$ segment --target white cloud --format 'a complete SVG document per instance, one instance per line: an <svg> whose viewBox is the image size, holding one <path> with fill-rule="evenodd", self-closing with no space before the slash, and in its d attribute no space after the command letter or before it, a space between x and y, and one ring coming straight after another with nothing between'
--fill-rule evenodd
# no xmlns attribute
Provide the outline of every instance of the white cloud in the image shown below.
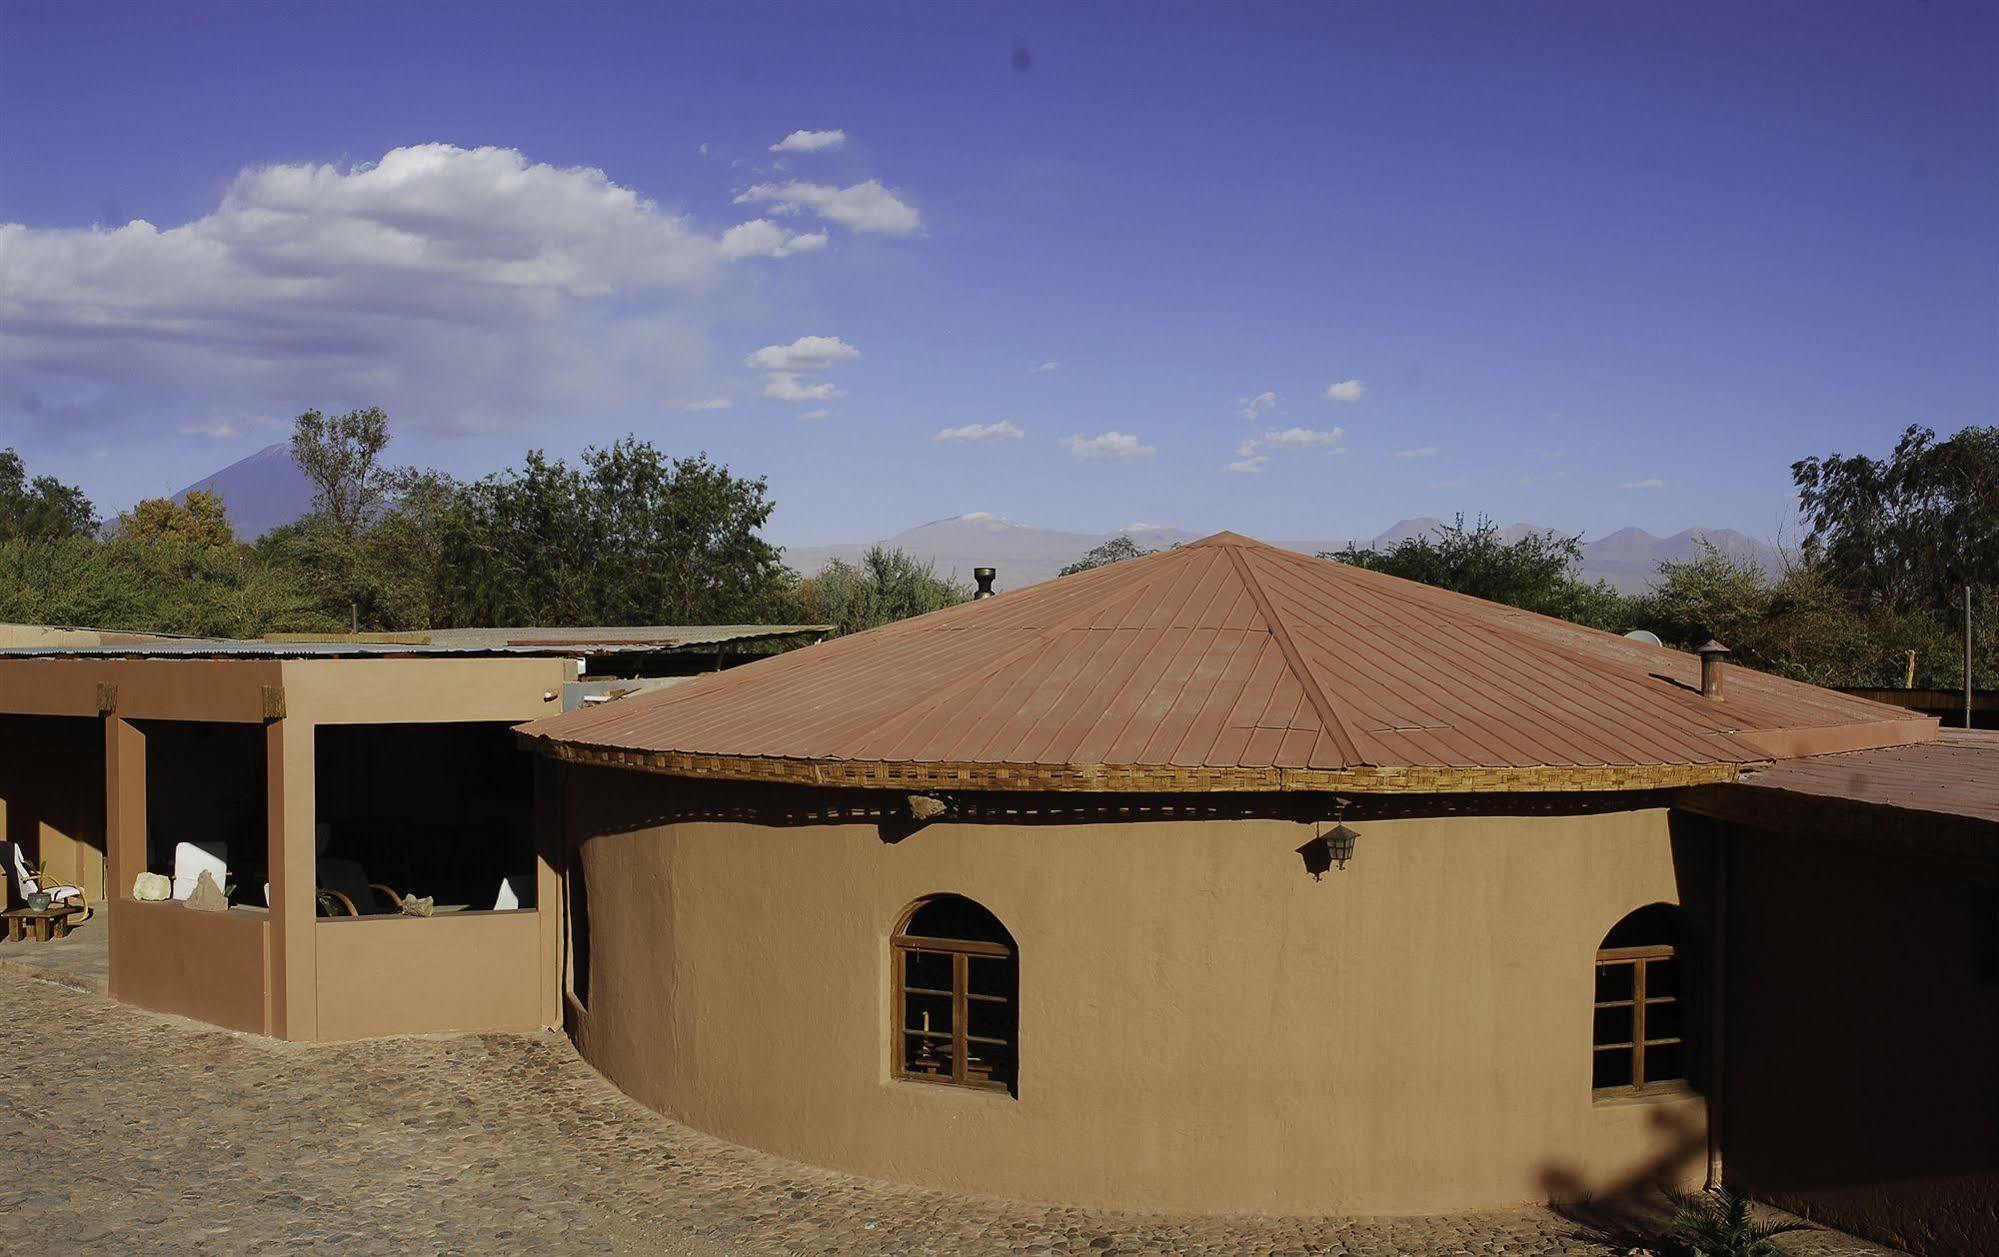
<svg viewBox="0 0 1999 1257"><path fill-rule="evenodd" d="M772 372L767 375L763 395L776 400L792 403L829 400L845 396L845 392L829 382L808 385L801 382L797 374L792 372Z"/></svg>
<svg viewBox="0 0 1999 1257"><path fill-rule="evenodd" d="M803 336L788 345L769 345L756 350L745 358L745 365L757 370L792 372L823 370L835 364L859 357L859 350L835 336Z"/></svg>
<svg viewBox="0 0 1999 1257"><path fill-rule="evenodd" d="M732 407L732 401L728 396L718 395L707 399L682 403L680 409L686 412L708 412L724 410Z"/></svg>
<svg viewBox="0 0 1999 1257"><path fill-rule="evenodd" d="M824 407L799 413L799 418L805 420L821 420L827 418L832 412Z"/></svg>
<svg viewBox="0 0 1999 1257"><path fill-rule="evenodd" d="M1665 486L1663 480L1655 478L1622 483L1620 489L1627 491L1659 490Z"/></svg>
<svg viewBox="0 0 1999 1257"><path fill-rule="evenodd" d="M1336 427L1329 430L1314 430L1301 427L1294 427L1280 431L1275 430L1267 431L1257 440L1265 447L1283 449L1301 449L1326 446L1332 452L1343 453L1345 449L1339 445L1344 435L1344 428Z"/></svg>
<svg viewBox="0 0 1999 1257"><path fill-rule="evenodd" d="M240 435L242 430L234 424L225 420L185 424L178 430L182 436L196 436L213 439L227 439Z"/></svg>
<svg viewBox="0 0 1999 1257"><path fill-rule="evenodd" d="M224 408L274 414L380 402L408 427L484 431L527 425L555 414L610 413L682 394L706 358L705 310L725 301L732 270L752 258L780 258L825 246L824 232L796 233L765 218L711 232L592 168L536 164L514 149L425 144L391 150L377 162L346 165L291 164L248 169L235 176L213 211L175 227L137 221L109 230L0 225L0 369L12 393L59 399L68 423L109 427L174 411Z"/></svg>
<svg viewBox="0 0 1999 1257"><path fill-rule="evenodd" d="M940 430L932 439L936 441L955 442L980 442L990 440L1008 440L1019 439L1024 436L1023 430L1010 421L1001 420L987 425L971 424Z"/></svg>
<svg viewBox="0 0 1999 1257"><path fill-rule="evenodd" d="M1078 435L1071 435L1061 438L1061 443L1078 460L1089 462L1127 461L1156 454L1156 447L1145 443L1138 436L1112 430L1089 438Z"/></svg>
<svg viewBox="0 0 1999 1257"><path fill-rule="evenodd" d="M830 239L825 232L793 233L765 219L760 218L731 227L722 233L721 242L723 255L730 260L758 256L778 258L824 249Z"/></svg>
<svg viewBox="0 0 1999 1257"><path fill-rule="evenodd" d="M857 232L890 235L910 235L922 230L920 213L874 179L843 188L794 180L783 184L769 183L754 185L734 198L737 204L770 203L778 213L810 212Z"/></svg>
<svg viewBox="0 0 1999 1257"><path fill-rule="evenodd" d="M1329 385L1324 394L1326 401L1337 403L1354 403L1360 401L1366 391L1366 385L1359 379L1349 379Z"/></svg>
<svg viewBox="0 0 1999 1257"><path fill-rule="evenodd" d="M1337 427L1327 430L1317 430L1299 427L1281 430L1269 429L1259 436L1242 440L1235 451L1237 460L1226 465L1225 470L1236 473L1255 473L1263 471L1270 463L1272 456L1268 451L1299 450L1322 448L1330 455L1339 455L1347 452L1341 443L1345 429Z"/></svg>
<svg viewBox="0 0 1999 1257"><path fill-rule="evenodd" d="M1265 391L1254 396L1240 399L1238 404L1240 417L1246 420L1255 420L1264 412L1275 407L1278 395L1271 391Z"/></svg>
<svg viewBox="0 0 1999 1257"><path fill-rule="evenodd" d="M1030 368L1030 373L1043 373L1054 372L1060 368L1060 363L1052 360L1043 362L1034 367Z"/></svg>
<svg viewBox="0 0 1999 1257"><path fill-rule="evenodd" d="M1440 453L1440 446L1426 446L1417 448L1396 451L1394 457L1399 460L1423 459L1433 457Z"/></svg>
<svg viewBox="0 0 1999 1257"><path fill-rule="evenodd" d="M834 129L825 131L795 130L777 143L769 146L769 151L780 153L805 153L816 152L840 147L847 141L844 130Z"/></svg>

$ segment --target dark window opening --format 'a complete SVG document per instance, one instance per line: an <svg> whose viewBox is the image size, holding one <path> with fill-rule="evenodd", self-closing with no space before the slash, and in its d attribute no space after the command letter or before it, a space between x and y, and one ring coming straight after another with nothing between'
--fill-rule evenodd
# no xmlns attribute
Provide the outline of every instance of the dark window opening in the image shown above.
<svg viewBox="0 0 1999 1257"><path fill-rule="evenodd" d="M256 724L148 720L136 723L144 735L146 790L146 869L171 878L173 898L184 901L193 894L204 871L235 904L264 907L261 885L267 880L268 856L267 752L265 728ZM113 888L120 897L134 893L130 885Z"/></svg>
<svg viewBox="0 0 1999 1257"><path fill-rule="evenodd" d="M1655 904L1629 914L1607 933L1595 957L1592 1086L1597 1093L1638 1093L1669 1085L1682 1086L1687 1078L1686 1045L1681 998L1681 913L1673 905Z"/></svg>
<svg viewBox="0 0 1999 1257"><path fill-rule="evenodd" d="M940 895L922 901L907 914L892 941L891 958L895 989L894 1074L901 1079L1018 1093L1018 953L1011 936L988 910L961 896Z"/></svg>
<svg viewBox="0 0 1999 1257"><path fill-rule="evenodd" d="M482 723L326 725L316 729L318 883L322 892L338 894L331 915L370 915L398 913L405 898L429 899L434 913L536 908L532 755L516 745L507 725Z"/></svg>

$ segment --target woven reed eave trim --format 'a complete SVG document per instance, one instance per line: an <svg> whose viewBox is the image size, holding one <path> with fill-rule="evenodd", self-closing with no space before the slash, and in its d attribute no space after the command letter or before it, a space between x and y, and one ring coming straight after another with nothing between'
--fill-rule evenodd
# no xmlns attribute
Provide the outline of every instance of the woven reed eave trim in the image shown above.
<svg viewBox="0 0 1999 1257"><path fill-rule="evenodd" d="M870 761L821 761L693 754L593 746L522 736L527 748L560 761L690 778L830 787L980 791L1061 791L1127 793L1188 793L1262 791L1345 791L1390 794L1612 792L1665 789L1734 782L1740 771L1759 764L1713 763L1645 765L1491 767L1366 767L1342 770L1286 768L1183 768L1142 765L1076 765L1052 766L962 763L889 763Z"/></svg>

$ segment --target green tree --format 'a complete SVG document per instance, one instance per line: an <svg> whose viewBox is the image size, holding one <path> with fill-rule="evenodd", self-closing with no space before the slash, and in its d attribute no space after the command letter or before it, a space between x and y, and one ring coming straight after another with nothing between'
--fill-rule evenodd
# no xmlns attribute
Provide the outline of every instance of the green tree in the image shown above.
<svg viewBox="0 0 1999 1257"><path fill-rule="evenodd" d="M1058 572L1058 576L1066 576L1158 552L1154 550L1141 547L1127 535L1119 534L1089 551L1078 560L1064 567Z"/></svg>
<svg viewBox="0 0 1999 1257"><path fill-rule="evenodd" d="M1496 524L1482 516L1470 527L1461 513L1454 522L1381 551L1352 545L1321 557L1604 629L1625 627L1630 614L1626 600L1605 582L1584 582L1577 573L1581 560L1580 537L1532 532L1512 542L1504 541Z"/></svg>
<svg viewBox="0 0 1999 1257"><path fill-rule="evenodd" d="M794 579L759 532L772 510L765 480L737 477L704 455L670 459L649 443L626 437L607 448L587 449L580 468L531 450L522 469L495 473L465 487L437 516L441 622L456 624L698 624L754 621L785 610Z"/></svg>
<svg viewBox="0 0 1999 1257"><path fill-rule="evenodd" d="M379 460L390 439L387 414L377 406L328 418L315 408L297 416L291 441L293 460L314 487L314 511L350 537L358 533L392 487L389 472Z"/></svg>
<svg viewBox="0 0 1999 1257"><path fill-rule="evenodd" d="M899 549L874 545L852 564L835 558L816 575L801 582L796 595L804 622L832 624L840 634L857 632L964 602L971 596L970 587L936 576L933 564L918 559Z"/></svg>
<svg viewBox="0 0 1999 1257"><path fill-rule="evenodd" d="M220 495L202 490L194 490L187 493L185 503L177 503L168 498L144 499L129 512L121 513L118 520L118 536L133 541L154 541L169 537L204 546L233 546L237 539Z"/></svg>
<svg viewBox="0 0 1999 1257"><path fill-rule="evenodd" d="M42 541L94 535L99 524L90 500L79 488L62 483L53 476L41 475L29 480L22 458L10 447L0 451L0 541L19 539Z"/></svg>
<svg viewBox="0 0 1999 1257"><path fill-rule="evenodd" d="M1879 600L1898 610L1961 607L1965 585L1999 586L1999 427L1969 427L1940 442L1932 429L1908 426L1887 460L1837 454L1800 460L1791 467L1807 526L1806 554L1822 560L1831 576L1861 598Z"/></svg>

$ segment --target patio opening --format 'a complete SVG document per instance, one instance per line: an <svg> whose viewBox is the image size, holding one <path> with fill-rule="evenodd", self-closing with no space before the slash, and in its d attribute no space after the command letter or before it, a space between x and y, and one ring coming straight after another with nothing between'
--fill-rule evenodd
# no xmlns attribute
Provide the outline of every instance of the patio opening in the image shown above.
<svg viewBox="0 0 1999 1257"><path fill-rule="evenodd" d="M185 902L194 891L203 870L208 872L233 905L263 909L267 904L262 891L268 865L265 731L261 725L150 720L137 723L145 738L146 806L146 869L172 878L172 898ZM123 896L133 893L131 885L114 888Z"/></svg>
<svg viewBox="0 0 1999 1257"><path fill-rule="evenodd" d="M38 885L79 887L92 904L102 901L106 889L104 819L104 737L101 719L84 717L0 715L0 837L5 839L4 863L5 907L21 906L21 874L25 871Z"/></svg>
<svg viewBox="0 0 1999 1257"><path fill-rule="evenodd" d="M397 914L431 912L532 910L536 907L532 756L516 746L505 723L322 725L316 731L316 835L321 913L331 917Z"/></svg>

